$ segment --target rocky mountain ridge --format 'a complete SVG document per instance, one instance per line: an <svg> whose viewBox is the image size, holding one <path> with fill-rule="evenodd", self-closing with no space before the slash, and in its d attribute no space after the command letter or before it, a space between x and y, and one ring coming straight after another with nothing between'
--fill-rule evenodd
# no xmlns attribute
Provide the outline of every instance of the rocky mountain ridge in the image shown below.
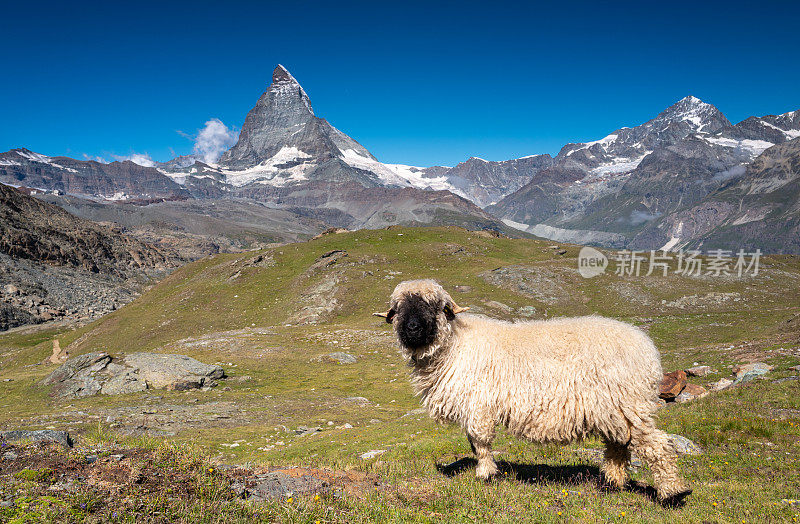
<svg viewBox="0 0 800 524"><path fill-rule="evenodd" d="M307 93L287 69L279 65L273 70L272 81L247 116L236 144L213 165L190 154L150 167L127 162L102 163L45 156L22 149L0 154L0 182L66 193L107 203L122 202L142 204L187 200L237 200L257 203L344 228L380 227L391 224L470 223L482 228L501 229L506 225L547 238L615 247L634 246L679 247L691 240L672 241L679 225L662 223L661 218L693 208L733 178L741 177L756 158L770 147L800 137L800 111L749 118L734 125L716 107L689 95L639 126L621 128L597 141L566 144L554 158L544 153L499 162L473 157L453 167L418 167L380 162L366 148L315 114Z"/></svg>
<svg viewBox="0 0 800 524"><path fill-rule="evenodd" d="M692 97L687 97L642 126L621 129L597 142L565 146L555 159L552 167L541 171L526 185L486 210L517 228L547 238L615 247L630 247L656 249L666 246L673 249L697 244L711 232L707 229L696 238L678 232L681 220L669 226L663 220L664 216L692 209L732 180L743 176L760 155L772 147L800 137L800 111L764 117L751 117L733 126L717 109ZM784 252L795 252L788 237L786 249L779 241L771 243L771 248ZM708 247L733 247L732 240ZM785 209L790 214L797 212Z"/></svg>
<svg viewBox="0 0 800 524"><path fill-rule="evenodd" d="M89 318L114 309L135 297L137 291L150 277L162 275L181 261L176 255L149 245L127 235L117 228L105 226L75 217L59 207L42 201L4 184L0 185L0 331L18 325L48 321L63 318Z"/></svg>

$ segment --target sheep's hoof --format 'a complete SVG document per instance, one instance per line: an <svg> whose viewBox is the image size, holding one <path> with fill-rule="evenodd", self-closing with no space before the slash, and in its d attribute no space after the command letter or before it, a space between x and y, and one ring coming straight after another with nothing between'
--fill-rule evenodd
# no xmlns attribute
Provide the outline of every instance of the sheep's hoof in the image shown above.
<svg viewBox="0 0 800 524"><path fill-rule="evenodd" d="M668 508L672 508L681 507L685 505L685 500L688 496L692 494L693 490L688 488L681 492L667 497L659 500L660 504L664 507Z"/></svg>
<svg viewBox="0 0 800 524"><path fill-rule="evenodd" d="M621 486L618 482L613 482L603 475L602 475L599 481L599 488L601 492L607 493L620 492L625 486L624 481Z"/></svg>

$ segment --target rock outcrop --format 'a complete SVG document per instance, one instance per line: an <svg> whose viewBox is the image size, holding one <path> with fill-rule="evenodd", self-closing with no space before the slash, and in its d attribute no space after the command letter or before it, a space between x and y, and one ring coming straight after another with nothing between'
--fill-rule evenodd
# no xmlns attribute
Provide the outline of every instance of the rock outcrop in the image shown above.
<svg viewBox="0 0 800 524"><path fill-rule="evenodd" d="M22 440L34 442L54 442L59 444L66 448L72 447L73 443L72 439L67 431L51 430L12 430L8 431L0 431L0 441L18 441Z"/></svg>
<svg viewBox="0 0 800 524"><path fill-rule="evenodd" d="M673 400L680 394L687 384L687 377L685 372L681 370L678 370L664 375L660 388L660 398L667 400Z"/></svg>
<svg viewBox="0 0 800 524"><path fill-rule="evenodd" d="M185 390L215 386L217 380L225 377L222 367L205 364L187 356L170 354L134 353L118 357L113 357L103 352L94 352L74 357L66 362L43 380L40 384L51 387L52 396L78 398L99 394L112 395L130 393L152 389Z"/></svg>

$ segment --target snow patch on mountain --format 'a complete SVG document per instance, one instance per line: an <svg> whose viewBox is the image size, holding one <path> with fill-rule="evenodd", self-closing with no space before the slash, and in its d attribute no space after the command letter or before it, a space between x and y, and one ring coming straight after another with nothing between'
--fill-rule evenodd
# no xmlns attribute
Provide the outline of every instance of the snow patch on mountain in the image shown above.
<svg viewBox="0 0 800 524"><path fill-rule="evenodd" d="M362 155L353 149L345 149L341 151L342 159L349 165L356 168L371 172L376 175L383 184L393 186L412 187L431 190L448 190L462 196L466 196L451 184L445 176L433 177L424 177L425 169L418 167L399 164L386 164Z"/></svg>
<svg viewBox="0 0 800 524"><path fill-rule="evenodd" d="M242 170L218 169L224 175L228 184L236 187L240 187L253 182L270 185L281 186L294 182L306 180L306 172L316 167L316 163L305 161L312 156L293 146L284 146L274 156L254 167Z"/></svg>
<svg viewBox="0 0 800 524"><path fill-rule="evenodd" d="M737 140L737 139L721 137L703 137L704 140L711 144L731 148L736 148L746 152L753 159L762 153L767 149L775 145L770 142L761 140L745 139Z"/></svg>
<svg viewBox="0 0 800 524"><path fill-rule="evenodd" d="M17 154L30 161L50 164L52 159L44 155L30 151L24 150L17 150Z"/></svg>
<svg viewBox="0 0 800 524"><path fill-rule="evenodd" d="M646 153L632 160L627 158L621 157L615 158L610 161L591 169L588 176L583 180L587 181L592 179L610 175L623 174L634 170L651 151L647 151Z"/></svg>

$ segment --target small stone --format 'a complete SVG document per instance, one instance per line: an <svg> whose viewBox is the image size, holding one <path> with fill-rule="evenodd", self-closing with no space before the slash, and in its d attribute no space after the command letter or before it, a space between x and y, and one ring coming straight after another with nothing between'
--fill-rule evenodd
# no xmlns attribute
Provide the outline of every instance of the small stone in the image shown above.
<svg viewBox="0 0 800 524"><path fill-rule="evenodd" d="M667 400L671 400L678 396L687 383L686 373L682 370L677 370L667 374L664 374L660 389L660 398Z"/></svg>
<svg viewBox="0 0 800 524"><path fill-rule="evenodd" d="M709 389L712 391L720 391L725 389L729 387L733 384L733 381L726 378L723 378L718 381L709 385Z"/></svg>
<svg viewBox="0 0 800 524"><path fill-rule="evenodd" d="M499 310L505 313L509 313L513 312L513 308L503 303L492 300L485 302L485 304L488 307Z"/></svg>
<svg viewBox="0 0 800 524"><path fill-rule="evenodd" d="M412 416L426 414L428 409L424 408L416 408L412 410L401 416L401 418Z"/></svg>
<svg viewBox="0 0 800 524"><path fill-rule="evenodd" d="M341 364L352 364L357 362L357 358L350 354L342 352L335 352L327 355L326 357L328 360L337 362Z"/></svg>
<svg viewBox="0 0 800 524"><path fill-rule="evenodd" d="M677 396L675 400L680 403L689 401L707 396L710 392L701 386L694 384L689 383L685 387L681 393Z"/></svg>
<svg viewBox="0 0 800 524"><path fill-rule="evenodd" d="M12 500L2 500L4 501L0 501L0 507L10 507L14 505L14 501Z"/></svg>
<svg viewBox="0 0 800 524"><path fill-rule="evenodd" d="M351 429L354 427L351 424L347 423L346 423L341 426L341 429Z"/></svg>
<svg viewBox="0 0 800 524"><path fill-rule="evenodd" d="M796 365L791 367L790 367L787 369L795 371L800 372L800 365Z"/></svg>
<svg viewBox="0 0 800 524"><path fill-rule="evenodd" d="M20 291L19 288L12 284L6 284L3 289L3 290L5 294L14 296L18 295Z"/></svg>
<svg viewBox="0 0 800 524"><path fill-rule="evenodd" d="M2 459L5 461L12 461L17 459L18 458L18 454L12 451L8 451L2 455Z"/></svg>
<svg viewBox="0 0 800 524"><path fill-rule="evenodd" d="M708 375L711 371L710 366L704 365L700 366L697 366L686 369L685 371L687 375L697 377L704 377Z"/></svg>
<svg viewBox="0 0 800 524"><path fill-rule="evenodd" d="M306 426L297 426L299 427L295 430L295 434L302 437L309 436L317 433L321 431L321 428L317 427L313 428L309 428Z"/></svg>
<svg viewBox="0 0 800 524"><path fill-rule="evenodd" d="M381 455L387 451L385 450L371 450L369 451L364 453L360 455L360 458L367 460L374 458Z"/></svg>
<svg viewBox="0 0 800 524"><path fill-rule="evenodd" d="M518 314L525 317L533 317L536 315L536 311L535 307L531 306L525 306L521 307L517 310Z"/></svg>
<svg viewBox="0 0 800 524"><path fill-rule="evenodd" d="M334 422L332 421L328 421L327 424L329 426L333 426L334 424Z"/></svg>
<svg viewBox="0 0 800 524"><path fill-rule="evenodd" d="M672 441L676 448L677 453L680 455L699 455L703 453L702 448L689 439L680 435L674 434L667 434L667 437Z"/></svg>

